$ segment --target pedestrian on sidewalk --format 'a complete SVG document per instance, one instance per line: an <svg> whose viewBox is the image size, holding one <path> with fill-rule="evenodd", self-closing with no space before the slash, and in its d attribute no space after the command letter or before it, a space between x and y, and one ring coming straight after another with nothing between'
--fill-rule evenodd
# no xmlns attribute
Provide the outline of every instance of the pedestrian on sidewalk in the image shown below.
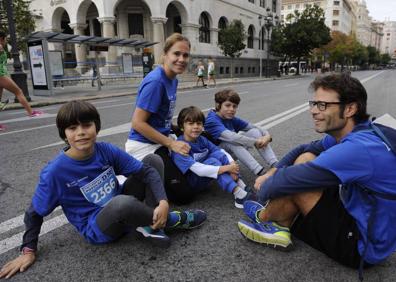
<svg viewBox="0 0 396 282"><path fill-rule="evenodd" d="M21 255L5 264L0 271L0 278L9 278L16 273L25 271L35 262L36 258L39 235L43 222L43 218L53 212L57 206L61 206L67 219L87 242L95 245L113 242L134 230L143 238L160 247L169 247L170 239L162 230L186 230L200 226L206 219L206 212L199 210L169 211L169 206L160 175L155 166L155 155L147 155L142 162L137 160L112 144L96 141L101 125L99 113L93 105L85 101L71 101L60 108L56 120L59 135L67 146L40 172L40 179L24 218L25 228L21 248ZM123 175L128 178L122 186L118 183L116 175Z"/></svg>
<svg viewBox="0 0 396 282"><path fill-rule="evenodd" d="M190 150L190 146L184 142L176 140L176 136L171 134L173 116L176 105L176 94L178 82L177 75L182 73L186 70L189 60L191 44L188 38L178 33L175 33L166 39L163 50L162 59L162 64L149 73L140 84L136 100L136 105L132 116L131 129L125 147L126 151L138 159L141 159L148 154L155 153L160 156L165 168L164 174L165 182L165 187L168 197L173 203L184 204L191 202L195 195L185 178L178 168L175 166L170 157L170 151L182 154L187 156Z"/></svg>
<svg viewBox="0 0 396 282"><path fill-rule="evenodd" d="M98 78L97 74L98 76L97 67L95 63L92 66L92 84L91 82L92 87L95 87L95 80L98 80L99 82ZM103 86L102 80L101 82L100 80L100 85Z"/></svg>
<svg viewBox="0 0 396 282"><path fill-rule="evenodd" d="M216 88L215 71L215 64L211 56L209 56L208 59L208 81L207 85L209 86L210 85L210 81L213 80L214 85Z"/></svg>
<svg viewBox="0 0 396 282"><path fill-rule="evenodd" d="M202 61L199 61L196 69L196 73L197 77L196 85L197 87L200 80L202 82L202 86L205 87L207 86L204 81L204 74L205 68Z"/></svg>
<svg viewBox="0 0 396 282"><path fill-rule="evenodd" d="M39 110L33 110L26 99L22 91L8 75L7 66L7 54L6 50L7 40L6 34L0 30L0 102L1 100L4 88L9 91L12 92L27 112L28 116L33 117L39 116L43 114L43 112ZM0 127L4 129L4 125ZM4 105L1 107L4 109Z"/></svg>

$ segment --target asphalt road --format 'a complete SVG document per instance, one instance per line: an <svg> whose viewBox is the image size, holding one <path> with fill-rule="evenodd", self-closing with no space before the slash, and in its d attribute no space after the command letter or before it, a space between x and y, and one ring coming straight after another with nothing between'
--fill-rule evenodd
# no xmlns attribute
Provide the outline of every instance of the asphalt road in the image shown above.
<svg viewBox="0 0 396 282"><path fill-rule="evenodd" d="M286 253L246 241L238 232L236 222L245 215L233 206L233 197L214 186L211 190L198 196L195 202L187 207L205 209L208 213L208 220L201 228L187 232L176 232L171 234L172 246L166 250L156 248L131 234L114 243L102 246L92 246L85 242L70 224L66 225L60 209L48 217L40 239L37 261L27 272L15 276L14 281L212 281L358 281L357 271L342 266L298 240L294 240L295 250ZM26 118L23 110L0 111L0 123L6 124L8 130L0 134L0 266L16 256L23 232L22 216L31 199L40 170L62 148L55 124L55 117L60 104L42 108L48 115L35 119ZM312 77L298 79L258 82L233 85L242 98L238 113L241 117L268 127L273 137L273 149L279 157L298 144L320 138L314 131L306 102L310 99L311 95L307 90ZM110 98L92 101L99 110L102 120L102 131L98 140L110 142L124 148L135 96ZM395 70L358 72L352 74L362 81L369 94L368 111L374 116L379 117L386 113L396 117ZM194 105L206 110L214 106L213 94L219 89L196 89L179 92L176 113L185 106ZM386 262L364 272L365 281L395 281L396 256L392 255ZM254 184L254 176L242 166L242 175L248 184Z"/></svg>

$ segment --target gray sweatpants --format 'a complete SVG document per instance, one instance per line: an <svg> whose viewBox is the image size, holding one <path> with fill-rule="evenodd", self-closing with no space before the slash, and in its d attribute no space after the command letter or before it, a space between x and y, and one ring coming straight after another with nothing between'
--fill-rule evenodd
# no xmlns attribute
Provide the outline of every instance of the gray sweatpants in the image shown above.
<svg viewBox="0 0 396 282"><path fill-rule="evenodd" d="M233 155L243 164L250 170L255 174L257 174L264 168L260 164L252 155L247 148L242 145L238 145L225 142L221 142L219 146L224 149L232 155ZM278 160L269 143L266 147L260 149L256 149L260 155L270 166L277 162ZM263 129L261 130L266 134L262 134L260 130L256 128L253 128L245 132L241 132L237 133L245 136L257 139L258 138L267 135L269 132Z"/></svg>
<svg viewBox="0 0 396 282"><path fill-rule="evenodd" d="M97 225L104 234L115 239L120 237L130 230L140 226L148 226L152 224L153 214L153 210L158 204L151 190L143 183L132 175L127 178L124 184L124 189L123 194L114 197L109 202L98 214L96 218ZM155 168L159 173L163 182L163 173L164 169L162 159L158 156L153 154L149 154L141 161Z"/></svg>

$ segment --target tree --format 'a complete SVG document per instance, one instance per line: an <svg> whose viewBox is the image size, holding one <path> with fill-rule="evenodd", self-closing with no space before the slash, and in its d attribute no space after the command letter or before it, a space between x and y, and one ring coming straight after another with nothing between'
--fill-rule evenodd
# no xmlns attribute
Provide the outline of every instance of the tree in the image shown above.
<svg viewBox="0 0 396 282"><path fill-rule="evenodd" d="M246 34L243 23L239 20L233 20L228 26L224 28L219 30L219 36L218 45L221 50L225 56L229 56L231 59L231 77L233 77L233 59L241 56L242 52L241 52L246 46L244 43Z"/></svg>
<svg viewBox="0 0 396 282"><path fill-rule="evenodd" d="M385 65L389 63L391 60L391 56L389 54L385 53L383 54L381 54L381 58L380 61L381 59L381 64Z"/></svg>
<svg viewBox="0 0 396 282"><path fill-rule="evenodd" d="M380 54L378 50L375 47L371 46L367 46L368 56L368 63L371 65L375 65L380 63Z"/></svg>
<svg viewBox="0 0 396 282"><path fill-rule="evenodd" d="M31 0L11 0L14 11L14 19L16 31L17 41L17 46L20 51L26 52L26 38L30 33L34 31L35 27L34 15L30 12L29 7ZM8 34L8 23L7 19L8 19L6 11L5 1L0 1L0 29Z"/></svg>
<svg viewBox="0 0 396 282"><path fill-rule="evenodd" d="M325 24L324 11L319 7L315 5L307 8L301 13L297 10L292 14L287 17L287 23L283 24L277 28L275 28L272 34L272 51L278 55L282 54L297 61L298 66L302 58L310 56L313 50L326 44L331 40L329 28ZM296 73L299 74L299 66Z"/></svg>

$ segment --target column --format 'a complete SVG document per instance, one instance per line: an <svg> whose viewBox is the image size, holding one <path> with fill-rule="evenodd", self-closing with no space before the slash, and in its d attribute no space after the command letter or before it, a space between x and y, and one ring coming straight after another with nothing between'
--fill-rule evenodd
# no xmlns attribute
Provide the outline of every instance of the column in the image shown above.
<svg viewBox="0 0 396 282"><path fill-rule="evenodd" d="M105 37L110 38L114 38L115 36L115 32L114 28L115 18L113 17L105 17L97 19L99 20L99 21L102 25L102 36ZM109 46L108 53L107 51L106 58L106 68L111 66L111 70L113 71L119 70L119 65L118 67L116 63L117 61L117 51L116 46ZM109 68L108 68L109 72L110 70Z"/></svg>
<svg viewBox="0 0 396 282"><path fill-rule="evenodd" d="M190 38L189 39L191 43L191 54L194 54L196 50L196 46L198 46L199 36L199 27L201 27L197 24L190 23L186 23L180 25L182 29L182 34L188 38Z"/></svg>
<svg viewBox="0 0 396 282"><path fill-rule="evenodd" d="M84 44L75 44L75 50L77 65L76 69L81 73L84 73L88 68L86 63L87 57L86 58L87 46ZM84 35L84 32L88 25L84 24L78 23L69 24L69 25L73 30L75 35Z"/></svg>
<svg viewBox="0 0 396 282"><path fill-rule="evenodd" d="M167 18L163 17L151 17L151 20L153 24L153 42L160 42L153 46L154 52L154 54L155 64L159 64L161 61L161 57L163 50L165 40L164 31L164 26L167 21Z"/></svg>

